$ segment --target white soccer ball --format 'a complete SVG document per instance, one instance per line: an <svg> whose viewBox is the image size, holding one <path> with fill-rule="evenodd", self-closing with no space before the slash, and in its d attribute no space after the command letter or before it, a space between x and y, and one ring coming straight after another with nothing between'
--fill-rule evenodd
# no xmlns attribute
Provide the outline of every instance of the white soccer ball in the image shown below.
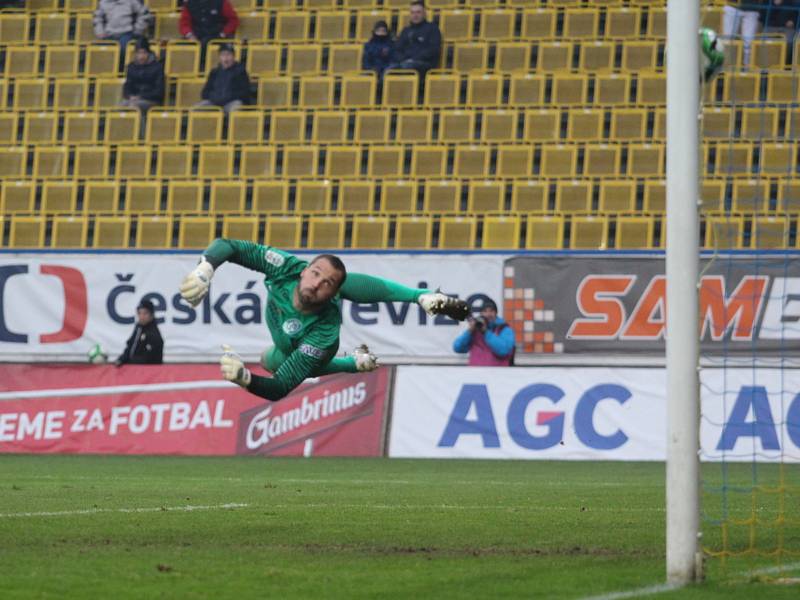
<svg viewBox="0 0 800 600"><path fill-rule="evenodd" d="M702 28L699 33L700 39L701 65L703 80L707 82L714 78L723 67L725 58L724 51L724 44L713 29L707 28Z"/></svg>
<svg viewBox="0 0 800 600"><path fill-rule="evenodd" d="M98 343L91 348L87 354L88 359L91 364L104 364L107 362L108 358L101 345Z"/></svg>

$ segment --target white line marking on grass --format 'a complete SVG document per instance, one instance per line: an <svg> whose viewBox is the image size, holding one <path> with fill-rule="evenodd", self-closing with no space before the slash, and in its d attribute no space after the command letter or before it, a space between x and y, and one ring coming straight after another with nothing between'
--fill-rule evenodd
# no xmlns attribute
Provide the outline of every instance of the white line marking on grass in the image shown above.
<svg viewBox="0 0 800 600"><path fill-rule="evenodd" d="M53 389L25 390L0 392L0 401L7 400L36 398L90 396L113 394L140 393L187 390L196 389L227 388L231 386L231 382L223 380L208 380L206 381L198 381L163 383L89 387Z"/></svg>
<svg viewBox="0 0 800 600"><path fill-rule="evenodd" d="M290 504L278 504L266 506L263 508L282 509L298 508L307 509L338 509L342 508L364 510L459 510L514 511L550 511L595 513L600 512L616 513L621 512L664 512L664 508L646 507L641 508L625 507L604 507L594 508L555 506L509 505L463 505L441 504L363 504L351 503L347 504L305 503L294 503Z"/></svg>
<svg viewBox="0 0 800 600"><path fill-rule="evenodd" d="M41 517L47 517L100 514L101 513L145 513L168 512L181 512L202 511L224 509L242 508L249 507L249 504L243 503L227 503L216 505L190 505L171 507L112 508L98 508L79 510L51 511L7 513L0 513L0 518Z"/></svg>

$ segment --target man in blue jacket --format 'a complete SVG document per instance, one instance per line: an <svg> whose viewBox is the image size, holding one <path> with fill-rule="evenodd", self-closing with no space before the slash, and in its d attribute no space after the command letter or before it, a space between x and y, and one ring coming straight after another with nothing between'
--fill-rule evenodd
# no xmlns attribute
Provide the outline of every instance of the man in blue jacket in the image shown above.
<svg viewBox="0 0 800 600"><path fill-rule="evenodd" d="M509 366L513 365L515 350L515 335L513 330L503 319L498 316L497 305L493 300L486 298L480 312L480 316L476 318L468 318L468 329L454 340L453 348L456 353L469 353L468 364L474 366Z"/></svg>
<svg viewBox="0 0 800 600"><path fill-rule="evenodd" d="M426 20L425 6L423 0L412 0L410 7L410 24L403 30L398 38L396 45L397 62L390 66L389 69L414 69L424 76L428 70L438 67L440 58L442 40L440 31L437 25Z"/></svg>
<svg viewBox="0 0 800 600"><path fill-rule="evenodd" d="M149 41L145 38L140 38L136 43L136 48L133 61L127 66L125 83L123 89L123 98L122 105L137 108L144 114L151 106L163 104L165 91L165 82L163 65L150 50Z"/></svg>
<svg viewBox="0 0 800 600"><path fill-rule="evenodd" d="M219 49L219 65L210 72L206 83L202 91L202 101L195 106L201 107L206 106L221 106L226 114L239 108L249 102L250 92L250 81L244 66L236 61L233 47L229 44L222 44Z"/></svg>

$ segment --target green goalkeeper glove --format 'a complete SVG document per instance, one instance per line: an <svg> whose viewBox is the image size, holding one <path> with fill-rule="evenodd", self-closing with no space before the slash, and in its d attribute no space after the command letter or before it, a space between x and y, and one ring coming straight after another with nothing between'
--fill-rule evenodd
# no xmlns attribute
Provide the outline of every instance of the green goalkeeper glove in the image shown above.
<svg viewBox="0 0 800 600"><path fill-rule="evenodd" d="M242 359L229 345L225 344L222 346L223 352L220 362L222 375L224 379L234 382L242 387L247 388L251 382L251 372L246 368Z"/></svg>

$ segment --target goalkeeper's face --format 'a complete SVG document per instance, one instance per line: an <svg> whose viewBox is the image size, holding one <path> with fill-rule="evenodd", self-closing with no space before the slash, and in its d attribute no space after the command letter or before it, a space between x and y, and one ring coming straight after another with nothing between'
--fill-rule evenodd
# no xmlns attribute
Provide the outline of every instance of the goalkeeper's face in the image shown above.
<svg viewBox="0 0 800 600"><path fill-rule="evenodd" d="M343 280L343 273L336 269L326 258L320 258L313 262L301 272L300 279L297 289L299 303L305 309L313 309L327 303L336 295Z"/></svg>

